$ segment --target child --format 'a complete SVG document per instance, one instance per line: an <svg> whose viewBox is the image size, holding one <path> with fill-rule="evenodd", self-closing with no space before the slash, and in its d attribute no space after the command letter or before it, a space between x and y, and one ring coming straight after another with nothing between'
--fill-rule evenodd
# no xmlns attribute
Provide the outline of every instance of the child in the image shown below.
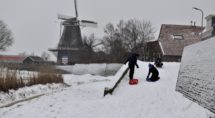
<svg viewBox="0 0 215 118"><path fill-rule="evenodd" d="M135 64L138 69L139 67L137 63L137 59L139 56L140 55L135 53L133 54L127 58L127 59L124 64L127 64L125 63L129 62L128 66L129 65L130 72L129 70L129 77L131 81L133 78L135 68Z"/></svg>
<svg viewBox="0 0 215 118"><path fill-rule="evenodd" d="M154 67L155 66L151 64L147 65L149 66L149 70L146 80L149 81L153 82L159 80L160 79L158 70ZM149 77L151 73L152 73L151 77Z"/></svg>

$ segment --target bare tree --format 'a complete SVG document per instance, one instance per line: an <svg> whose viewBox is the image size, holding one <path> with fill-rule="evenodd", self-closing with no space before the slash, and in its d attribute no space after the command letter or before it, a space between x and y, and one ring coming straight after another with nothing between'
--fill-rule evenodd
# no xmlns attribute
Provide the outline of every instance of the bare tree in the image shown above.
<svg viewBox="0 0 215 118"><path fill-rule="evenodd" d="M0 20L0 50L2 50L2 51L6 50L6 48L12 45L13 41L12 33L11 32L7 27L7 26L4 22Z"/></svg>
<svg viewBox="0 0 215 118"><path fill-rule="evenodd" d="M17 55L27 57L28 56L27 52L22 52Z"/></svg>
<svg viewBox="0 0 215 118"><path fill-rule="evenodd" d="M113 24L111 23L109 23L109 25L108 23L104 29L105 36L103 38L102 43L104 46L104 48L105 52L109 54L109 57L111 57L111 61L114 62L121 62L123 60L125 53L126 55L126 51L125 47L123 43L123 39L121 37L121 33L120 35L119 29L115 28Z"/></svg>
<svg viewBox="0 0 215 118"><path fill-rule="evenodd" d="M28 56L38 56L33 52L30 52L32 53Z"/></svg>
<svg viewBox="0 0 215 118"><path fill-rule="evenodd" d="M41 54L41 58L46 61L48 61L50 58L50 54L46 52L44 52Z"/></svg>
<svg viewBox="0 0 215 118"><path fill-rule="evenodd" d="M151 40L154 39L154 34L155 32L153 28L152 27L151 23L148 21L142 21L135 19L131 19L125 22L122 19L120 22L117 26L118 26L119 33L121 38L122 38L123 42L123 44L127 50L127 51L131 52L136 51L141 51L144 46L146 42Z"/></svg>
<svg viewBox="0 0 215 118"><path fill-rule="evenodd" d="M91 34L89 37L85 36L84 35L82 40L85 48L89 51L93 52L94 51L93 48L95 44L97 39L96 39L94 34Z"/></svg>
<svg viewBox="0 0 215 118"><path fill-rule="evenodd" d="M123 45L123 41L121 37L121 34L117 31L119 31L118 29L114 27L112 23L108 23L110 24L107 24L104 30L105 34L104 38L103 36L103 40L102 42L104 46L106 52L110 54L117 55L125 50Z"/></svg>
<svg viewBox="0 0 215 118"><path fill-rule="evenodd" d="M144 47L146 42L150 40L154 39L154 34L155 32L150 22L148 21L142 21L135 19L131 19L127 21L122 20L117 24L116 29L112 23L107 24L104 30L105 35L103 38L103 43L105 48L108 53L120 56L119 54L123 55L123 53L128 52L142 52L144 51L143 48Z"/></svg>

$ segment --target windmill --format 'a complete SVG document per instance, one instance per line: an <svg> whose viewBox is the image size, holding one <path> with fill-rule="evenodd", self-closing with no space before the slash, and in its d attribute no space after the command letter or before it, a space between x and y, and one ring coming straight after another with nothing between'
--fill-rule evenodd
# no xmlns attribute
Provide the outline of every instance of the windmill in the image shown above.
<svg viewBox="0 0 215 118"><path fill-rule="evenodd" d="M58 19L61 20L60 27L60 40L58 44L57 49L50 49L50 51L57 52L57 62L60 63L66 64L70 62L75 62L78 60L84 48L83 49L83 44L82 40L80 27L96 27L97 25L97 23L93 21L87 20L80 20L78 17L77 2L78 1L74 0L75 10L75 17L69 16L62 14L58 14ZM63 25L63 31L61 34L61 29Z"/></svg>

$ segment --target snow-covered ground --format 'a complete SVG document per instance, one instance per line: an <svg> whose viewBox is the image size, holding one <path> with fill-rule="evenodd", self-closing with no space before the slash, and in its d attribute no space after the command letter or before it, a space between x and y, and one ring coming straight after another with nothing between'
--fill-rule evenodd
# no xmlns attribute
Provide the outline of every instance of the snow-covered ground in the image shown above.
<svg viewBox="0 0 215 118"><path fill-rule="evenodd" d="M183 51L182 59L181 64L179 71L180 75L179 73L177 84L177 88L176 90L182 93L188 98L194 101L204 107L209 109L213 112L215 113L215 67L215 62L214 64L215 56L215 37L212 37L212 38L193 44L185 47Z"/></svg>
<svg viewBox="0 0 215 118"><path fill-rule="evenodd" d="M57 68L61 69L69 73L71 73L77 75L89 74L96 75L106 76L109 75L114 75L114 73L116 73L118 69L122 66L122 64L116 63L112 63L110 64L106 63L102 63L100 64L81 64L69 65L57 66Z"/></svg>
<svg viewBox="0 0 215 118"><path fill-rule="evenodd" d="M0 118L209 118L212 114L212 113L193 102L189 100L184 97L179 93L175 91L176 81L180 64L178 63L164 63L164 67L161 69L159 69L161 79L154 83L145 81L148 71L147 62L138 62L140 69L136 69L134 77L139 79L139 84L132 86L128 84L128 73L126 76L121 82L112 95L103 96L104 88L111 83L111 79L115 76L104 77L100 76L93 76L88 74L84 75L64 75L65 82L72 86L65 88L60 91L50 92L47 94L38 98L16 104L12 106L4 108L0 108Z"/></svg>
<svg viewBox="0 0 215 118"><path fill-rule="evenodd" d="M47 84L45 85L34 85L30 87L24 87L17 90L9 90L9 92L7 93L0 92L0 108L3 108L1 107L6 106L12 103L15 103L21 100L28 99L28 98L36 96L50 93L58 91L60 91L66 87L66 85L62 84Z"/></svg>

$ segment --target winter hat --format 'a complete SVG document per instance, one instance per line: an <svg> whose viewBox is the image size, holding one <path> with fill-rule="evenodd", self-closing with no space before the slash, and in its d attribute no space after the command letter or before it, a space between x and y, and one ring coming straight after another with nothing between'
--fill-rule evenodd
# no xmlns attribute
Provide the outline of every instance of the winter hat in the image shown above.
<svg viewBox="0 0 215 118"><path fill-rule="evenodd" d="M153 66L153 65L149 63L148 66L150 68L154 67Z"/></svg>

